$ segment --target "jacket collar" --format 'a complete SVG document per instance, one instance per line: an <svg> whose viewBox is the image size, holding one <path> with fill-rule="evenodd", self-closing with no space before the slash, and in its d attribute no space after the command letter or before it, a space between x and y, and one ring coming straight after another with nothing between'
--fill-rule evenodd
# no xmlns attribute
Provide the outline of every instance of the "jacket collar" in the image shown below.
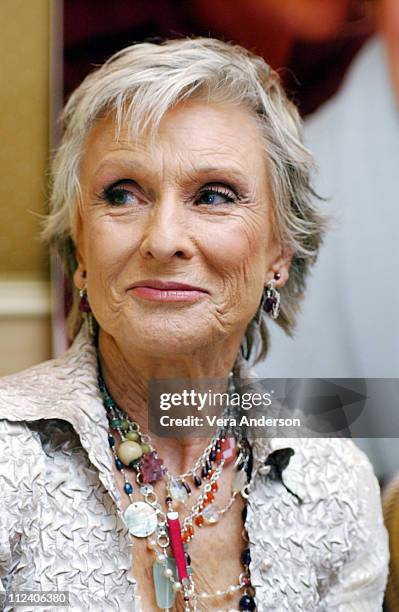
<svg viewBox="0 0 399 612"><path fill-rule="evenodd" d="M0 417L14 422L25 421L35 421L41 419L61 419L70 423L78 434L82 445L87 452L90 460L98 469L100 480L110 493L119 510L121 509L121 497L115 483L112 466L113 457L108 442L108 420L97 385L97 363L96 352L85 324L84 323L70 348L60 358L44 362L20 373L0 379Z"/></svg>

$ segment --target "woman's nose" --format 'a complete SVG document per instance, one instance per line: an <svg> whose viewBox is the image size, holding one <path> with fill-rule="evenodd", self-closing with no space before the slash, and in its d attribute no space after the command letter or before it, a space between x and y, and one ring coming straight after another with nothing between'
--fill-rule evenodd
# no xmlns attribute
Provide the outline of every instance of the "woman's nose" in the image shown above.
<svg viewBox="0 0 399 612"><path fill-rule="evenodd" d="M167 262L176 257L187 259L192 257L194 249L194 245L189 235L186 220L184 205L176 199L169 197L157 203L153 208L147 222L140 247L141 254L145 259L153 258L162 262Z"/></svg>

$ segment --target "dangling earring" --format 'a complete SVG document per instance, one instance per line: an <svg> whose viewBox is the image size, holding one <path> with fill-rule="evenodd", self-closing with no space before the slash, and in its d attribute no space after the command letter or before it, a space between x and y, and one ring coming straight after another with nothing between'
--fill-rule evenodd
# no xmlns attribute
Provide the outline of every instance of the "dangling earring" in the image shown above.
<svg viewBox="0 0 399 612"><path fill-rule="evenodd" d="M91 309L88 299L87 288L83 287L79 292L80 296L79 309L83 314L86 320L87 320L89 333L93 337L95 334L94 318Z"/></svg>
<svg viewBox="0 0 399 612"><path fill-rule="evenodd" d="M264 307L266 312L274 319L278 318L280 310L280 294L279 290L275 288L276 281L278 281L281 277L280 273L276 272L273 279L266 286Z"/></svg>
<svg viewBox="0 0 399 612"><path fill-rule="evenodd" d="M84 288L80 289L79 293L80 295L79 310L83 313L89 313L91 312L91 308L88 299L87 290L85 286Z"/></svg>

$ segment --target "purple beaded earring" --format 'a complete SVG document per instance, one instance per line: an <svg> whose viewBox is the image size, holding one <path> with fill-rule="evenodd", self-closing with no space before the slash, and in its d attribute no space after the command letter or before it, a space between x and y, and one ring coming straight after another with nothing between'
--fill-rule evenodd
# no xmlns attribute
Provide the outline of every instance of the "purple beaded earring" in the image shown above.
<svg viewBox="0 0 399 612"><path fill-rule="evenodd" d="M276 272L273 279L268 283L263 292L260 304L257 312L255 316L255 320L257 324L260 324L262 316L263 311L267 312L273 319L277 319L279 315L280 307L280 292L275 287L275 283L281 278L281 274L278 272Z"/></svg>
<svg viewBox="0 0 399 612"><path fill-rule="evenodd" d="M264 306L265 310L273 319L277 319L279 315L280 309L280 292L275 287L276 282L281 278L281 274L278 272L276 272L273 279L266 286Z"/></svg>
<svg viewBox="0 0 399 612"><path fill-rule="evenodd" d="M87 290L85 286L84 288L80 289L79 293L80 295L79 310L83 313L90 313L91 309L90 305L88 301Z"/></svg>

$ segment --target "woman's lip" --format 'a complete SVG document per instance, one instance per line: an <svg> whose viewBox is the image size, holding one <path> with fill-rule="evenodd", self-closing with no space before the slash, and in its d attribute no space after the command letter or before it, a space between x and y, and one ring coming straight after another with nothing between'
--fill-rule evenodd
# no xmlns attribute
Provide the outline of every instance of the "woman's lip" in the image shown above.
<svg viewBox="0 0 399 612"><path fill-rule="evenodd" d="M208 292L203 288L181 283L167 281L153 280L145 280L133 284L129 289L135 296L151 301L166 302L194 302L202 298Z"/></svg>
<svg viewBox="0 0 399 612"><path fill-rule="evenodd" d="M129 292L136 296L150 301L167 302L194 302L202 298L206 295L206 292L194 289L189 290L185 289L161 289L147 286L143 286L135 286L129 289Z"/></svg>
<svg viewBox="0 0 399 612"><path fill-rule="evenodd" d="M179 291L183 290L188 291L197 291L205 293L209 293L201 287L191 285L177 282L167 281L163 281L155 279L149 279L133 283L130 288L131 289L138 287L144 287L162 290L170 290Z"/></svg>

